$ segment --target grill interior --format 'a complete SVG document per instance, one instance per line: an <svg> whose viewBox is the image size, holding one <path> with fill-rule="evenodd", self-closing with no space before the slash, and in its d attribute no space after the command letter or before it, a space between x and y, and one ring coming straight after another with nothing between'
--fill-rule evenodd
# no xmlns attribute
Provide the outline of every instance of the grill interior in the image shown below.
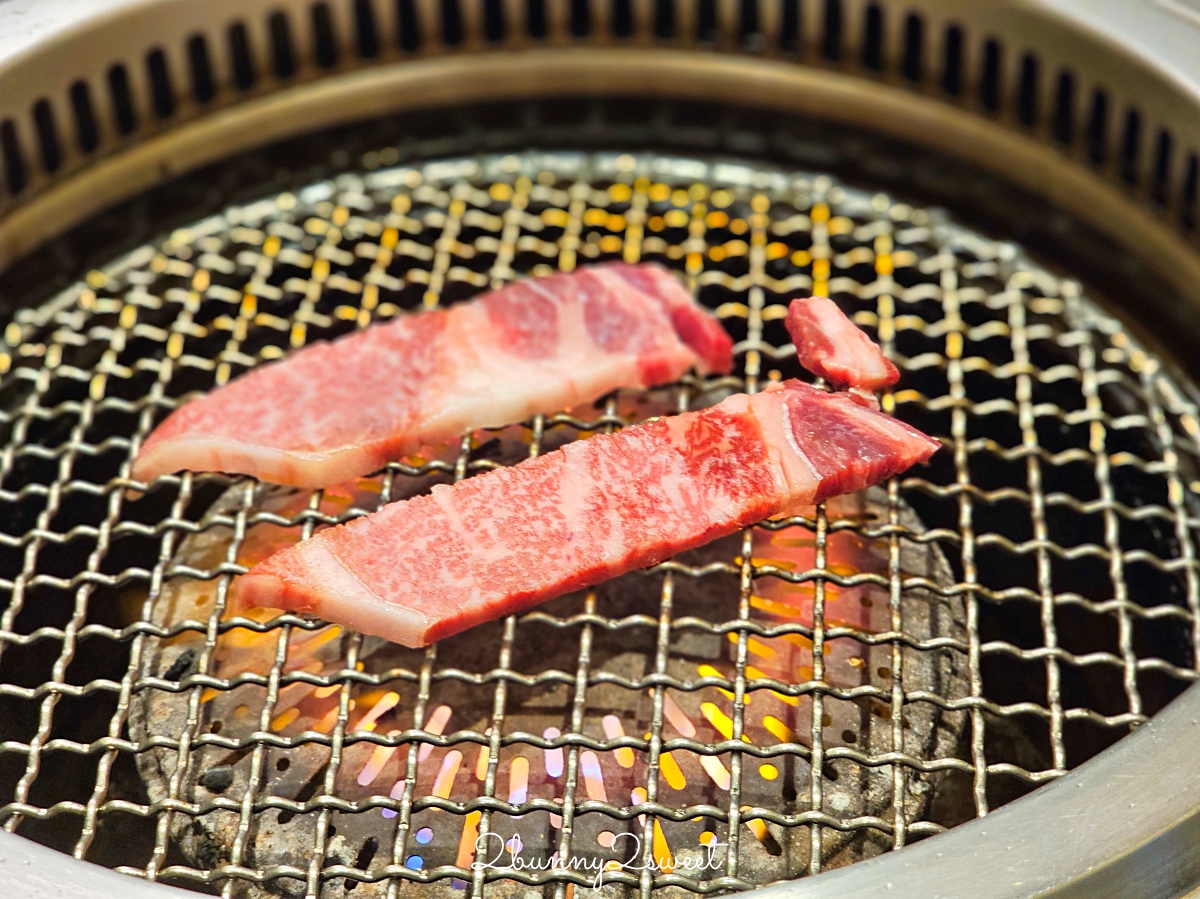
<svg viewBox="0 0 1200 899"><path fill-rule="evenodd" d="M959 225L946 213L819 175L727 156L575 151L457 154L411 165L391 146L335 161L340 174L225 208L94 268L45 305L15 312L5 331L0 476L0 815L6 828L131 874L229 895L363 895L422 889L548 893L592 886L597 858L610 893L709 893L815 872L922 839L1009 802L1077 765L1144 722L1195 678L1199 591L1194 555L1197 394L1069 278L1033 263L1019 247ZM229 618L222 607L230 578L265 548L398 497L650 415L699 406L775 377L801 376L781 321L787 299L803 291L830 294L882 343L904 374L884 407L947 443L931 463L853 505L768 528L412 654L292 616ZM181 398L302 345L425 305L459 301L514 277L616 258L657 260L677 270L737 340L734 377L686 382L646 396L622 392L592 406L473 436L436 458L404 460L360 484L309 495L204 473L135 484L126 473L136 444ZM472 870L471 829L521 839L490 870Z"/></svg>

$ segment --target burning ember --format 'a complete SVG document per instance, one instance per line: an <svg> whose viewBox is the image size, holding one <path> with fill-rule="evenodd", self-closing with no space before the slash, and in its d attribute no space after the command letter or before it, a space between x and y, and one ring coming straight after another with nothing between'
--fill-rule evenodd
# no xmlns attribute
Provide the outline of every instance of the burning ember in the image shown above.
<svg viewBox="0 0 1200 899"><path fill-rule="evenodd" d="M636 883L643 872L709 881L729 875L735 860L760 882L805 871L814 845L829 865L875 851L827 826L815 845L810 830L851 816L879 816L882 840L893 812L893 777L855 760L891 748L898 732L910 754L930 756L941 733L934 708L891 723L890 684L899 664L919 687L958 676L933 659L875 640L891 628L887 540L866 540L856 527L883 516L880 493L831 502L823 541L809 527L755 528L750 539L728 538L651 572L630 574L586 593L562 598L520 617L520 645L505 640L505 623L482 626L424 652L260 609L226 616L215 640L197 712L204 730L181 779L173 750L146 752L144 771L152 796L178 793L201 807L198 826L179 814L176 838L189 857L216 865L253 858L258 867L279 866L269 891L292 895L316 872L360 896L386 889L385 873L405 871L402 888L460 890L476 877L518 891L567 870L579 885ZM301 537L300 519L333 521L379 505L380 479L364 479L319 493L275 494L262 503L236 554L246 568ZM216 581L172 582L158 604L162 624L205 619L214 611ZM189 694L153 692L142 705L133 727L175 739L187 722ZM157 664L165 677L186 683L203 651L203 634L187 631L163 648ZM905 594L906 632L947 630L954 618L923 593ZM229 552L230 531L214 527L180 552L193 567L215 567ZM901 805L914 816L928 799L929 781L914 775ZM755 574L748 599L737 588L747 546ZM938 561L924 550L919 575L936 578ZM492 669L506 645L512 658ZM814 757L825 775L812 779Z"/></svg>

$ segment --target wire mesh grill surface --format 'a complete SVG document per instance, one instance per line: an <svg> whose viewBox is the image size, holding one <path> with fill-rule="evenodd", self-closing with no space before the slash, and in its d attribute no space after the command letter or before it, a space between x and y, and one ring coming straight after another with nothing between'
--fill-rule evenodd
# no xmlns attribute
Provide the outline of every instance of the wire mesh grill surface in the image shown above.
<svg viewBox="0 0 1200 899"><path fill-rule="evenodd" d="M1013 245L989 241L932 212L812 176L689 158L611 154L525 154L393 168L386 152L367 156L363 171L226 211L94 272L46 308L21 311L5 330L0 498L0 814L4 827L134 875L232 895L264 889L288 895L401 892L430 883L449 890L590 888L595 873L570 864L621 832L638 836L639 862L605 871L606 889L636 893L727 890L806 873L935 834L1050 781L1140 725L1195 678L1199 596L1194 541L1199 422L1194 394L1067 281L1033 265ZM880 341L905 374L884 407L946 442L932 464L888 485L865 516L821 509L815 518L754 529L702 559L670 562L638 578L632 606L598 590L371 667L380 645L294 616L230 617L225 592L267 532L285 542L436 482L466 477L552 445L800 373L781 321L787 299L809 291L832 296ZM182 399L296 347L425 305L454 302L518 276L620 257L658 260L677 270L734 335L739 369L729 379L689 380L649 397L630 394L463 441L439 457L406 459L353 486L317 493L284 493L248 480L186 473L141 485L128 479L130 458L153 425ZM472 869L471 835L519 818L539 819L549 865L518 868L516 845L491 869ZM265 852L255 840L290 821L305 825L304 865ZM754 610L785 586L805 596L809 617L767 624ZM952 612L955 624L936 634L904 618L917 594ZM691 639L722 645L721 664L680 669ZM622 643L642 665L619 673L597 661L603 641ZM874 551L878 567L846 565L838 535ZM488 709L485 722L454 720L453 690ZM798 563L772 554L785 525L810 555ZM724 606L678 599L708 580L732 599ZM532 707L558 724L533 734L509 725ZM375 836L345 846L336 830L352 817ZM838 614L847 597L878 611L848 622ZM622 795L611 779L625 769L641 772L640 786ZM869 669L854 688L837 681L835 665ZM945 559L920 573L904 561L915 551ZM706 802L683 803L687 780L704 783ZM518 756L542 765L520 790ZM453 833L451 856L435 858L439 831ZM857 856L830 852L859 839ZM286 779L308 757L303 783ZM850 714L884 726L843 725ZM229 836L216 850L199 834ZM625 719L599 710L626 704Z"/></svg>

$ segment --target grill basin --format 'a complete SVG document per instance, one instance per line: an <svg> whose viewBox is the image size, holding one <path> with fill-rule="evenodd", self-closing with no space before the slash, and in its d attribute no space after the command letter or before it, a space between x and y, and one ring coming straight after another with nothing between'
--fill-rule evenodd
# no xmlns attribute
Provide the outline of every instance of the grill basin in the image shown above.
<svg viewBox="0 0 1200 899"><path fill-rule="evenodd" d="M676 559L670 572L616 578L588 595L561 599L526 617L508 640L500 623L440 643L432 654L324 626L223 631L209 667L228 687L203 693L199 734L217 734L234 747L198 746L177 786L176 750L148 753L139 760L152 800L162 802L182 789L201 812L172 819L172 833L193 860L227 862L242 817L212 810L214 797L255 796L245 856L277 875L265 893L303 894L303 873L323 847L326 869L339 864L375 875L371 861L389 854L451 892L476 862L492 864L484 879L505 878L501 868L546 872L559 854L584 883L612 864L635 883L644 839L657 866L690 890L703 891L733 866L746 884L770 882L807 867L815 850L826 864L843 864L884 851L894 843L894 796L899 796L907 829L925 833L937 772L910 772L897 793L892 770L833 762L839 756L860 761L891 751L891 647L868 645L891 627L887 592L875 584L824 587L829 633L823 678L832 692L822 708L828 812L812 813L812 701L801 692L812 685L813 586L767 575L755 581L746 618L752 630L741 666L730 614L738 605L737 557L741 540L734 537ZM886 576L887 546L882 540L865 545L852 527L886 518L886 495L879 490L830 503L825 566L849 579ZM906 710L902 750L919 762L955 754L965 717L926 702ZM912 589L898 607L909 639L924 646L962 637L962 603ZM209 515L210 527L183 545L175 563L211 572L229 552L234 518L245 505L245 489L235 486ZM812 568L817 544L812 530L794 525L754 533L753 555L761 564L792 575ZM132 735L142 742L188 730L189 694L146 691L131 714ZM936 695L962 695L966 681L951 657L907 649L897 654L904 681ZM214 616L214 583L182 579L157 602L155 620L168 629ZM185 681L205 652L199 629L164 648L152 666L164 678ZM909 546L901 553L900 570L934 584L951 582L937 549ZM298 538L310 494L269 497L248 519L281 516L292 521ZM321 511L343 519L336 506L370 509L380 501L369 480L356 491L325 490ZM237 557L244 565L287 539L261 523L248 531ZM732 791L732 754L715 745L732 739L735 715L746 738L762 755L743 756L740 790ZM496 644L527 659L509 665L522 674L479 670ZM482 826L491 753L499 750L492 795L506 804ZM634 809L652 798L669 814L648 824ZM496 715L494 678L511 678L502 715ZM386 892L386 879L365 885L352 875L342 889ZM737 669L746 670L749 701L734 701ZM819 848L802 822L832 824ZM331 813L323 825L312 811L316 795L325 794ZM748 828L729 839L732 802ZM526 887L503 879L492 888L518 896ZM335 764L328 743L339 735L344 746ZM751 808L774 812L766 820L748 814ZM913 514L903 511L903 526L917 528ZM341 721L341 693L351 696ZM623 890L610 874L609 894ZM244 683L267 679L266 689Z"/></svg>
<svg viewBox="0 0 1200 899"><path fill-rule="evenodd" d="M365 157L363 170L216 215L96 271L48 306L16 316L4 389L9 445L3 489L15 525L2 548L13 597L1 625L5 826L140 876L237 893L375 891L429 880L587 885L578 870L472 872L469 858L420 837L424 820L469 821L485 829L510 811L513 759L563 754L565 792L527 793L524 844L541 853L580 851L595 825L642 834L644 860L656 858L656 833L676 852L700 854L703 833L736 845L711 878L661 871L612 871L607 878L640 891L729 889L814 871L935 834L1053 779L1144 721L1193 678L1197 594L1190 532L1197 425L1193 395L1069 282L934 212L815 177L730 161L614 153L560 153L458 158L416 167L390 167L389 150ZM516 275L617 257L657 259L677 269L737 338L738 374L646 396L623 395L504 433L465 437L456 454L399 462L366 487L375 503L510 461L524 451L799 374L781 322L787 298L800 290L831 294L878 336L905 374L888 408L949 443L928 468L913 472L846 517L831 506L789 540L812 540L812 567L790 567L779 533L766 528L586 597L567 600L415 656L328 632L291 615L269 621L223 617L224 592L256 533L279 526L302 536L365 505L361 493L277 497L251 482L199 474L161 479L146 492L126 476L137 441L182 397L295 347L424 304L456 301ZM391 743L400 786L346 798L375 747ZM662 755L671 753L689 783L712 783L696 801L676 802ZM778 736L755 718L770 700L796 710L792 735ZM798 616L779 621L753 602L799 586ZM856 538L879 564L839 567L837 535ZM789 665L772 661L789 636L826 648ZM614 784L605 801L588 793L589 751ZM838 603L854 594L888 611L840 620ZM236 644L249 654L268 648L267 665L239 675L230 652ZM668 698L699 731L693 743L672 728ZM264 854L272 826L305 833ZM357 726L391 691L399 697L368 729ZM731 779L725 792L699 759L716 758ZM447 789L436 781L454 751L463 755ZM626 798L620 771L647 772ZM336 698L335 714L301 705ZM464 718L433 723L443 704ZM603 731L617 709L624 736Z"/></svg>

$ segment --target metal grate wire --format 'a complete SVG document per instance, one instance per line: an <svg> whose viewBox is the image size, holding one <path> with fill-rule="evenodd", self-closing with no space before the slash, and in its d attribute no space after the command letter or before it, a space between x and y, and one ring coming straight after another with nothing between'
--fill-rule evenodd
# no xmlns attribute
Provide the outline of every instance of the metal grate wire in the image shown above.
<svg viewBox="0 0 1200 899"><path fill-rule="evenodd" d="M771 876L821 872L833 840L867 834L891 848L933 835L1055 778L1144 722L1196 677L1200 606L1195 554L1198 435L1196 392L1068 281L1037 267L1016 248L959 228L943 214L839 185L829 178L691 158L559 153L457 159L397 168L386 152L367 156L363 170L237 208L178 231L95 272L44 308L22 310L6 326L0 364L0 589L0 817L5 827L130 874L233 896L262 887L288 895L341 895L375 886L391 899L425 883L475 894L536 884L563 898L592 879L561 862L581 853L579 823L596 814L641 835L641 870L609 870L604 882L639 895L745 889ZM816 513L813 569L794 571L755 556L755 528L742 535L734 556L702 565L677 560L658 567L658 605L616 618L593 593L565 614L538 609L468 639L492 661L473 671L447 662L437 645L384 672L363 667L368 642L351 634L334 669L315 673L288 668L294 644L322 626L291 614L264 621L225 614L225 599L248 533L266 522L307 535L367 508L331 509L320 490L284 517L271 511L269 487L210 474L179 474L145 486L129 480L129 460L154 423L186 396L302 345L420 306L455 301L518 276L611 258L656 259L676 269L734 333L740 370L728 379L685 379L665 400L676 411L799 372L780 322L788 298L805 290L833 296L877 337L905 374L883 405L946 442L934 463L887 485L885 516L865 522ZM549 814L559 866L537 871L409 864L421 849L415 819L433 808L459 828L485 833L503 818ZM728 846L719 869L695 875L653 869L657 829L701 817ZM482 456L480 435L465 435L455 454L395 463L375 478L379 505L419 478L461 479L503 463ZM527 456L543 453L554 434L611 431L637 417L622 393L589 410L537 417L523 432ZM662 772L675 756L725 759L731 782L721 804L679 805ZM564 753L556 795L511 804L500 789L511 751ZM338 795L347 753L359 747L398 747L402 777L361 801ZM645 795L595 800L583 787L586 752L607 759L624 750L641 754ZM792 740L750 740L746 712L765 691L810 705L812 728ZM845 689L826 677L826 647L850 639L885 652L886 682ZM705 691L730 697L726 738L681 735L668 720L667 701ZM813 624L765 625L751 614L757 582L812 585ZM599 739L589 724L599 686L649 698L645 732ZM827 591L869 584L887 605L887 630L868 634L826 619ZM886 708L888 750L832 741L826 711L842 702ZM766 809L744 801L757 764L804 760L814 774L784 806ZM916 706L966 718L960 745L932 758L907 752L906 729ZM286 735L278 725L281 696L301 684L337 698L328 730ZM755 646L790 635L812 641L812 676L782 680L753 674ZM392 683L411 691L403 725L388 733L352 727L358 695ZM962 606L963 633L924 637L905 622L903 599L917 589ZM307 864L260 858L255 833L284 814L312 823ZM685 633L730 640L730 672L681 679L670 667ZM448 683L487 697L486 727L430 732L426 722ZM848 814L832 804L839 773L883 770L890 790L880 809ZM384 812L373 862L330 856L335 822ZM691 614L677 591L708 576L736 578L734 614L710 620ZM887 548L884 573L842 573L829 557L832 536L847 530ZM262 692L254 727L240 738L211 727L212 697L248 687ZM559 691L565 728L555 737L508 728L529 690ZM316 746L326 760L304 799L273 791L281 754ZM210 583L215 599L206 618L162 621L154 610L167 591L185 582ZM270 635L269 670L228 673L217 663L230 633ZM634 677L597 668L593 643L614 632L645 648L645 672ZM180 822L234 821L226 854L208 859L180 847ZM963 691L941 694L913 681L908 653L927 654L964 669ZM199 791L214 752L248 758L245 789L236 795ZM456 750L480 780L438 796L428 786L426 748L435 762ZM139 700L180 696L184 724L178 733L130 724ZM774 867L755 866L744 845L767 839L801 833L808 848ZM936 546L954 575L943 584L904 571L902 550ZM227 531L221 560L203 568L179 553L189 538ZM574 668L522 668L548 633L569 650ZM198 640L192 669L169 676L155 660L185 639ZM161 797L139 782L149 757L169 758ZM907 800L917 787L937 794L914 817Z"/></svg>

